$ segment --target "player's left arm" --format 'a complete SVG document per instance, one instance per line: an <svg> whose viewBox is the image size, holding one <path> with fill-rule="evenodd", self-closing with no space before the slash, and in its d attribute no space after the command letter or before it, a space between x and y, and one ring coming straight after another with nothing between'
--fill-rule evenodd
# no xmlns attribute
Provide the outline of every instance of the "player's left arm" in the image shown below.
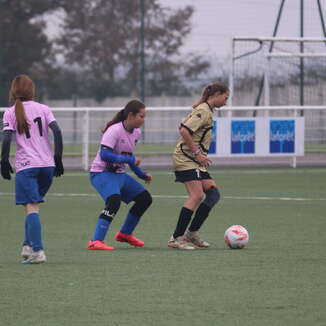
<svg viewBox="0 0 326 326"><path fill-rule="evenodd" d="M133 172L141 179L145 181L145 183L149 183L148 184L152 181L152 176L148 173L140 168L140 166L133 164L129 164L130 167Z"/></svg>
<svg viewBox="0 0 326 326"><path fill-rule="evenodd" d="M60 128L56 121L54 120L49 124L49 128L52 130L54 138L54 153L55 169L54 174L57 178L58 177L64 174L64 169L62 161L63 146L62 133Z"/></svg>
<svg viewBox="0 0 326 326"><path fill-rule="evenodd" d="M136 175L136 176L145 181L146 184L150 184L152 180L153 177L150 174L143 170L142 169L139 165L140 165L140 161L139 164L129 164L130 168ZM137 144L137 142L141 136L141 129L138 128L137 131L138 133L136 142Z"/></svg>
<svg viewBox="0 0 326 326"><path fill-rule="evenodd" d="M49 124L49 128L52 130L54 138L54 155L57 156L62 157L63 149L63 145L62 132L59 126L56 121L54 121Z"/></svg>

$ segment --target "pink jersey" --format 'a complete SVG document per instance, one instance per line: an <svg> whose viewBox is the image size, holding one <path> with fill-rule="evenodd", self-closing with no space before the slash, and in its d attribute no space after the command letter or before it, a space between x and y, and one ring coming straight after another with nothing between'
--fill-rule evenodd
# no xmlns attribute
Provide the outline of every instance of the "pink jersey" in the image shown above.
<svg viewBox="0 0 326 326"><path fill-rule="evenodd" d="M29 125L29 132L21 134L18 133L14 106L6 110L3 117L3 130L9 130L16 131L16 155L15 160L16 172L30 168L55 166L53 156L53 154L49 140L48 129L48 125L55 120L55 119L50 109L45 105L32 101L23 102L26 118Z"/></svg>
<svg viewBox="0 0 326 326"><path fill-rule="evenodd" d="M141 134L141 130L139 128L135 128L132 132L127 131L124 127L123 123L119 122L111 126L107 129L103 135L101 140L101 144L108 147L112 149L114 153L122 155L133 155L133 152ZM99 172L108 171L108 163L101 160L100 155L100 148L95 158L92 163L90 171L93 172ZM125 163L120 164L110 164L114 168L118 168L114 171L117 173L125 173Z"/></svg>

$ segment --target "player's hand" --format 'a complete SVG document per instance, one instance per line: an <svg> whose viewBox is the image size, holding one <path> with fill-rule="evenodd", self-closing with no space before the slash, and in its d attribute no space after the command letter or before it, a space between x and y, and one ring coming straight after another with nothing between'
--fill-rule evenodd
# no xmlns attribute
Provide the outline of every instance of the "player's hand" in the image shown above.
<svg viewBox="0 0 326 326"><path fill-rule="evenodd" d="M9 161L10 160L1 160L1 174L3 178L9 180L11 179L11 175L9 174L13 173L13 170Z"/></svg>
<svg viewBox="0 0 326 326"><path fill-rule="evenodd" d="M199 163L201 166L208 167L212 164L212 162L207 156L202 153L198 153L195 158L196 158L196 159Z"/></svg>
<svg viewBox="0 0 326 326"><path fill-rule="evenodd" d="M152 175L148 174L147 173L145 179L144 179L146 184L150 184L153 178Z"/></svg>
<svg viewBox="0 0 326 326"><path fill-rule="evenodd" d="M135 163L134 164L138 166L139 166L141 162L141 158L139 157L135 157Z"/></svg>
<svg viewBox="0 0 326 326"><path fill-rule="evenodd" d="M64 174L64 169L62 161L62 157L60 156L54 156L55 165L54 174L55 177L59 177Z"/></svg>

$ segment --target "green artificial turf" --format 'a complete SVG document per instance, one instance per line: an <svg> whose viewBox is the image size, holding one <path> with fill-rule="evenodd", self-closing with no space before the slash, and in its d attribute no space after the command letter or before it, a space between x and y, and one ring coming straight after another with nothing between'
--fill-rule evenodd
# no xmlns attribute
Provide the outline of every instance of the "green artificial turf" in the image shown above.
<svg viewBox="0 0 326 326"><path fill-rule="evenodd" d="M124 243L116 243L112 238L122 223L129 207L123 204L113 223L106 241L117 248L114 252L92 252L85 249L92 236L103 203L89 183L87 173L68 173L63 177L56 179L41 208L41 217L43 224L43 238L48 262L41 265L20 265L20 246L23 235L24 216L22 208L14 205L14 182L0 181L0 199L1 210L0 229L1 248L0 255L0 325L39 326L110 325L173 326L204 325L289 326L326 325L326 256L325 252L326 208L326 168L301 169L233 169L213 170L211 174L221 187L221 201L211 214L201 231L201 236L212 244L210 248L186 252L167 248L167 242L175 226L180 209L185 199L184 185L174 183L173 175L167 171L153 171L154 181L148 188L153 196L153 203L136 230L135 235L145 241L145 248L133 248ZM241 224L248 229L250 236L248 247L241 250L226 249L223 239L225 229L233 224Z"/></svg>

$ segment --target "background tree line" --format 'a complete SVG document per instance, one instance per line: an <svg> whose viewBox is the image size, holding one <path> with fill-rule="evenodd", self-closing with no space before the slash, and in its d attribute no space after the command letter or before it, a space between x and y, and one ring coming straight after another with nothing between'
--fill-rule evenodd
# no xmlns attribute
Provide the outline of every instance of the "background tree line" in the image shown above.
<svg viewBox="0 0 326 326"><path fill-rule="evenodd" d="M140 56L140 0L31 0L27 1L15 0L0 0L0 106L7 106L10 82L14 76L25 73L30 75L38 85L38 99L46 94L49 98L56 99L70 98L73 96L95 98L99 103L109 96L139 94ZM209 69L209 62L198 54L192 52L181 57L180 50L191 30L191 18L193 14L193 8L189 6L176 10L162 7L159 0L145 0L144 16L146 72L146 95L187 95L196 83ZM48 16L60 12L63 16L60 36L50 41L46 34L46 27Z"/></svg>

